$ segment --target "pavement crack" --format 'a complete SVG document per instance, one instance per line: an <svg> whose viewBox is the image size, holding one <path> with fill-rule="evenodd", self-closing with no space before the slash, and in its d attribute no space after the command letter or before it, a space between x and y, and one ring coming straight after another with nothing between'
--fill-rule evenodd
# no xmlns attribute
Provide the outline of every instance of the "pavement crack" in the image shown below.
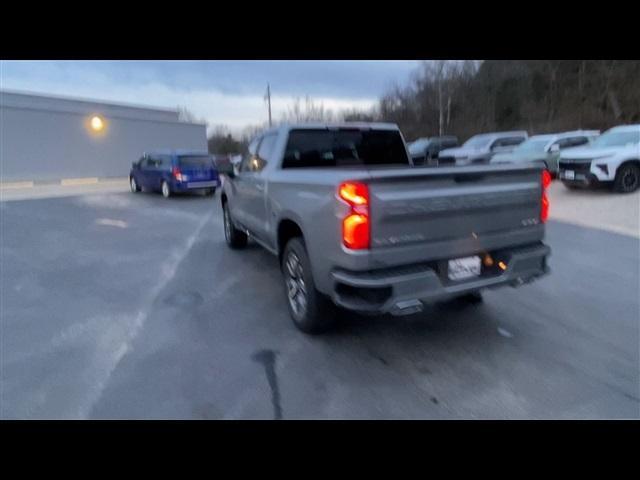
<svg viewBox="0 0 640 480"><path fill-rule="evenodd" d="M274 411L274 419L279 420L283 419L277 375L276 373L275 366L276 357L278 352L268 349L264 349L256 352L252 355L251 359L263 365L269 386L272 394L271 398Z"/></svg>

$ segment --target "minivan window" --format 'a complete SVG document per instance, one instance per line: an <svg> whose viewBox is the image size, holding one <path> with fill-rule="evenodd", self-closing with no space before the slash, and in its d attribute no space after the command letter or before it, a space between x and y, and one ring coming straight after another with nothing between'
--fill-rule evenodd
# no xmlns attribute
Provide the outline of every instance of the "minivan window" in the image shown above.
<svg viewBox="0 0 640 480"><path fill-rule="evenodd" d="M298 129L290 131L282 167L289 168L315 167L397 165L409 166L409 161L403 140L399 132L395 130L375 130L341 129L332 130L320 129Z"/></svg>
<svg viewBox="0 0 640 480"><path fill-rule="evenodd" d="M179 166L187 168L204 168L213 166L213 159L209 156L188 155L186 156L179 156Z"/></svg>
<svg viewBox="0 0 640 480"><path fill-rule="evenodd" d="M172 169L171 168L172 159L170 155L161 155L157 157L158 162L157 164L157 168L160 168L166 170Z"/></svg>

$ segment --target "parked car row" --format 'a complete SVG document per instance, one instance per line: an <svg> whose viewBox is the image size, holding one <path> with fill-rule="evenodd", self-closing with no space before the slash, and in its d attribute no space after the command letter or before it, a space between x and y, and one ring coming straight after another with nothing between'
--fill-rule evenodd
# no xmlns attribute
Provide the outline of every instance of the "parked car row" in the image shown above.
<svg viewBox="0 0 640 480"><path fill-rule="evenodd" d="M460 166L484 164L514 164L539 163L569 188L600 185L606 185L621 193L632 192L640 188L640 125L625 125L612 128L603 134L596 130L581 130L550 134L529 136L526 131L495 132L476 135L467 140L461 147L449 148L441 148L448 142L457 144L457 138L451 137L421 138L407 145L414 166Z"/></svg>

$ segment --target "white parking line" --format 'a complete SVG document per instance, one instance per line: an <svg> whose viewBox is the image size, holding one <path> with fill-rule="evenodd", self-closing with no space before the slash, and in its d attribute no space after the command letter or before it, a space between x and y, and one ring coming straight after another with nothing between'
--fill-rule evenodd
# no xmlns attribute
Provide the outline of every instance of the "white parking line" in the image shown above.
<svg viewBox="0 0 640 480"><path fill-rule="evenodd" d="M106 357L101 358L100 365L100 371L94 372L92 376L96 379L96 383L85 403L78 410L79 418L84 419L88 418L95 404L99 401L112 374L116 369L120 362L129 351L135 339L142 329L147 319L156 298L175 275L180 264L189 253L207 222L211 219L213 212L202 220L195 231L187 240L185 244L175 249L167 260L163 263L158 283L152 288L145 302L131 323L120 344L113 348Z"/></svg>

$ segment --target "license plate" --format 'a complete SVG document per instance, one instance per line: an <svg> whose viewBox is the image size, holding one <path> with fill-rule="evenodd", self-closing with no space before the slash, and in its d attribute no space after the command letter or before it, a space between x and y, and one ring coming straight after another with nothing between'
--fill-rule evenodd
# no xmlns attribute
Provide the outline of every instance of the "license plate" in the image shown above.
<svg viewBox="0 0 640 480"><path fill-rule="evenodd" d="M454 259L448 261L448 276L450 280L459 280L479 276L481 269L481 260L479 256L473 256Z"/></svg>
<svg viewBox="0 0 640 480"><path fill-rule="evenodd" d="M575 172L571 170L566 170L564 173L564 178L571 180L575 179Z"/></svg>

